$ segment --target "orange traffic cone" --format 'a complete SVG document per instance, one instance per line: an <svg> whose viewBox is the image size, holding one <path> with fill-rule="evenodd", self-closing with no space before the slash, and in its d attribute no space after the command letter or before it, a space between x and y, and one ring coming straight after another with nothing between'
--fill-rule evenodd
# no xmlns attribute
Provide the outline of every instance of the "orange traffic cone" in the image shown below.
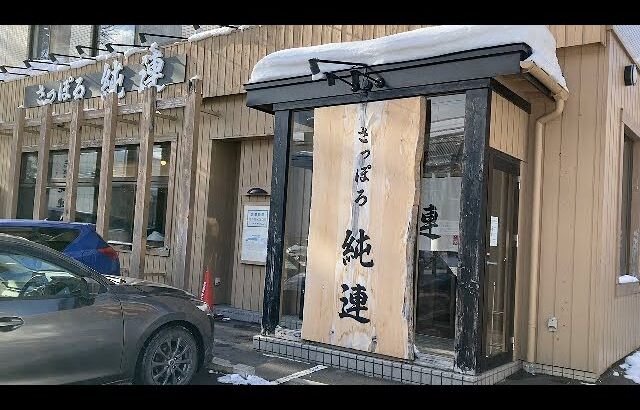
<svg viewBox="0 0 640 410"><path fill-rule="evenodd" d="M212 276L210 271L208 267L205 271L204 276L203 285L201 293L201 300L208 305L210 310L213 310L214 306L214 294Z"/></svg>

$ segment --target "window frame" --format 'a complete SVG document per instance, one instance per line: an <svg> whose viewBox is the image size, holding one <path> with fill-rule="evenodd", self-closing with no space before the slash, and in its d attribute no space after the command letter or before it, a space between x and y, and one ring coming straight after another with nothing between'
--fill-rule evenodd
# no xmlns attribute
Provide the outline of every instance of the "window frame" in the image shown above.
<svg viewBox="0 0 640 410"><path fill-rule="evenodd" d="M171 252L171 237L173 221L172 219L175 179L175 174L177 154L177 139L164 139L154 140L154 145L164 143L169 143L169 172L167 176L151 176L150 187L158 186L167 187L167 199L165 217L165 241L163 247L146 248L146 255L165 256L170 256ZM124 177L112 177L112 193L114 184L115 183L122 185L136 185L137 181L137 171L136 176ZM132 245L127 243L107 240L106 242L119 252L128 253L132 253ZM139 144L128 142L126 143L116 144L115 148L126 146L133 146L139 151ZM138 164L136 161L136 171Z"/></svg>
<svg viewBox="0 0 640 410"><path fill-rule="evenodd" d="M622 272L620 271L622 260L622 214L623 188L624 163L623 156L625 144L625 140L632 140L632 162L631 187L640 185L640 125L622 107L620 117L619 140L619 150L617 196L618 203L616 217L616 256L615 295L617 297L640 293L640 282L622 283L617 282ZM632 231L640 229L640 218L634 210L640 209L640 193L632 188L630 194L630 206L629 237L632 237ZM640 259L635 263L636 271L632 274L640 279ZM631 253L629 248L627 252L630 258ZM627 244L630 248L631 243Z"/></svg>

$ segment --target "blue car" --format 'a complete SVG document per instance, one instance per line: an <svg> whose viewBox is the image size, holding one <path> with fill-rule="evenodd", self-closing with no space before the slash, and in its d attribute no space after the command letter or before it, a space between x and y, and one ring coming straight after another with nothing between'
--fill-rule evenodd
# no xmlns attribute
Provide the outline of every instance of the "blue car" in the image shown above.
<svg viewBox="0 0 640 410"><path fill-rule="evenodd" d="M95 225L86 223L76 223L40 220L28 220L24 219L14 220L0 219L0 233L21 237L46 246L69 256L102 274L120 276L120 266L117 252L101 238L95 229Z"/></svg>

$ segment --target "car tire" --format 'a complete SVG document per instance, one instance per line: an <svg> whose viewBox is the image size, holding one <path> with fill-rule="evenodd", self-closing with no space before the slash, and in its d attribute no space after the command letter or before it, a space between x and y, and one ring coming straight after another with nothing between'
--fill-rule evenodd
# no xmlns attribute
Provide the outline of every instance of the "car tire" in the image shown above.
<svg viewBox="0 0 640 410"><path fill-rule="evenodd" d="M189 383L197 370L199 359L199 355L196 341L193 335L185 328L181 326L173 326L161 330L152 338L145 348L139 372L138 379L142 384L157 385L184 385Z"/></svg>

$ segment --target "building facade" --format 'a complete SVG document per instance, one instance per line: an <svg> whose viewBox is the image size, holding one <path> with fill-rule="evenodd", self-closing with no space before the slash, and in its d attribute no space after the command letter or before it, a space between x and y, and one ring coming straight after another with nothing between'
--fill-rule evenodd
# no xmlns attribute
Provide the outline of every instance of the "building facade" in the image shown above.
<svg viewBox="0 0 640 410"><path fill-rule="evenodd" d="M415 268L410 273L413 308L406 332L419 353L401 357L305 340L305 315L326 309L308 303L306 280L312 204L315 134L331 135L316 118L328 115L324 107L395 100L393 93L369 99L328 100L321 104L300 104L295 86L276 101L250 99L261 90L248 83L254 65L267 54L283 49L370 39L418 29L424 26L286 26L245 27L179 43L173 38L159 48L166 61L184 61L184 73L153 95L126 87L121 99L112 93L29 108L26 96L39 86L103 72L103 64L118 61L125 67L139 67L148 50L121 54L95 64L32 76L0 75L0 165L0 216L75 220L96 223L101 234L118 249L124 272L199 292L205 268L212 271L215 282L215 300L220 312L245 320L262 321L265 334L255 339L256 347L326 364L330 364L365 373L407 381L423 383L492 383L524 364L536 371L590 380L640 345L640 286L637 282L621 283L620 276L637 277L635 179L635 141L640 135L640 95L637 85L625 85L624 68L637 63L639 35L633 27L585 26L548 26L556 41L557 55L569 92L560 115L542 127L542 150L536 149L536 120L556 109L553 86L530 79L532 71L483 71L481 75L424 84L421 92L401 97L424 97L430 113L421 124L428 132L421 169L422 192L449 192L440 218L451 222L450 243L436 252L423 248L418 237L404 244L417 247ZM158 27L135 27L127 41L100 41L101 26L31 27L10 26L0 45L2 64L19 66L21 61L54 53L76 55L76 45L102 48L107 43L139 44L139 32L163 34ZM459 156L474 134L487 156L477 165L488 196L478 195L478 214L461 220L459 207L468 187L469 156ZM472 299L456 269L475 264L481 285ZM468 259L474 243L491 246L495 239L501 246L497 259ZM509 222L518 239L508 237L496 226L492 237L493 216ZM479 230L475 238L453 231L466 219ZM178 26L170 35L189 37L192 26ZM535 171L540 168L539 201L535 206ZM526 54L526 50L503 49L499 56ZM484 99L483 109L470 111L470 102ZM436 186L445 176L460 183ZM462 59L499 58L486 54ZM531 223L540 220L537 234Z"/></svg>

